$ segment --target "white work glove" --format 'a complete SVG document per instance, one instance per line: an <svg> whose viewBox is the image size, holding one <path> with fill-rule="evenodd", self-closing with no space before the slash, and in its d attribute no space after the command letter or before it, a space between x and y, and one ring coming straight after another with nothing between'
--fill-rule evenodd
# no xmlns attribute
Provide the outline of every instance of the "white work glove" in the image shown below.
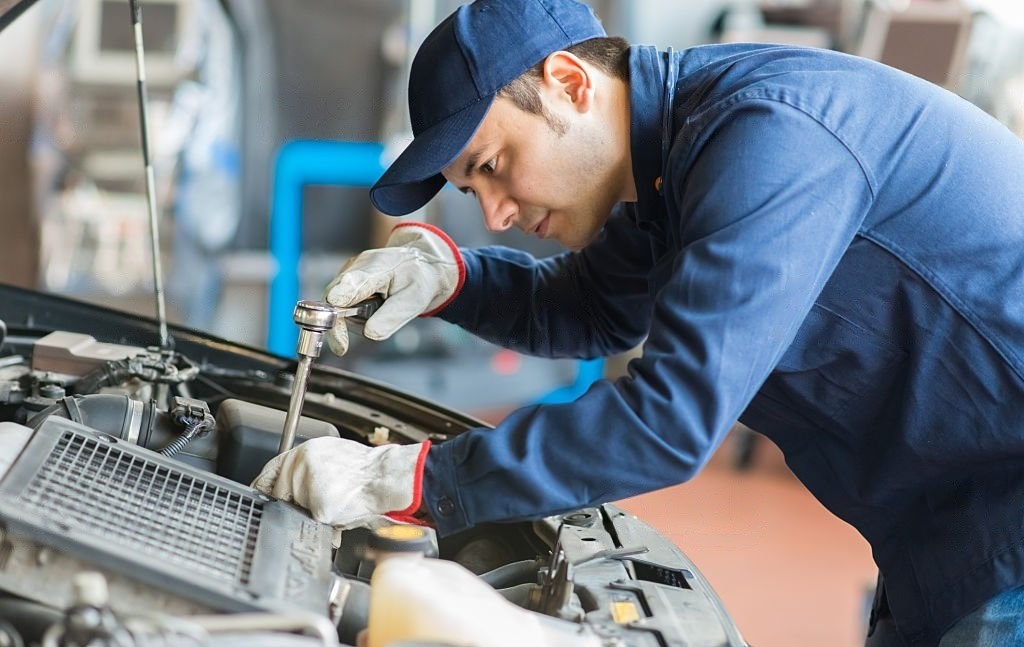
<svg viewBox="0 0 1024 647"><path fill-rule="evenodd" d="M465 272L462 257L453 241L440 229L424 223L409 222L399 224L392 230L385 247L364 251L346 263L324 291L324 300L337 307L347 307L380 293L386 300L367 321L363 333L367 338L378 341L386 339L417 316L434 314L442 309L455 297L464 282ZM340 319L326 335L329 347L336 355L343 355L348 351L349 339L344 318Z"/></svg>
<svg viewBox="0 0 1024 647"><path fill-rule="evenodd" d="M309 510L315 520L345 529L360 526L376 527L397 521L416 523L412 516L421 505L423 464L431 442L408 445L391 444L374 447L335 437L317 437L309 440L269 461L252 483L252 487L280 500L291 502Z"/></svg>

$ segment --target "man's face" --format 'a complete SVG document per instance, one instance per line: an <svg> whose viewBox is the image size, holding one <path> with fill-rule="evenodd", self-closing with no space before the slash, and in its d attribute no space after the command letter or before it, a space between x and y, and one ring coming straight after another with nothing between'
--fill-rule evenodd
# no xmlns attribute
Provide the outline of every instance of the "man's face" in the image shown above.
<svg viewBox="0 0 1024 647"><path fill-rule="evenodd" d="M464 193L476 196L481 206L485 224L490 231L501 232L515 225L527 234L553 239L569 249L580 250L597 236L619 198L617 184L607 160L619 152L608 150L610 144L591 115L567 110L553 113L554 124L545 117L524 111L505 98L498 97L478 130L459 157L442 172L445 178Z"/></svg>

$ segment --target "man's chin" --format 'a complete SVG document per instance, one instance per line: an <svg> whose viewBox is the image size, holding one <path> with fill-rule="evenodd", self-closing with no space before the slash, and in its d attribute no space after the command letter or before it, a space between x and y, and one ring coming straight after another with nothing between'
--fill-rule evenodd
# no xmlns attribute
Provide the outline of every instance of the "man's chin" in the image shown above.
<svg viewBox="0 0 1024 647"><path fill-rule="evenodd" d="M560 243L563 247L569 251L574 252L578 252L582 250L590 244L594 240L592 239L583 242L575 241L563 243L561 241Z"/></svg>
<svg viewBox="0 0 1024 647"><path fill-rule="evenodd" d="M579 239L564 242L559 241L566 249L575 252L581 251L595 241L599 237L601 230L599 230L587 236L581 240Z"/></svg>

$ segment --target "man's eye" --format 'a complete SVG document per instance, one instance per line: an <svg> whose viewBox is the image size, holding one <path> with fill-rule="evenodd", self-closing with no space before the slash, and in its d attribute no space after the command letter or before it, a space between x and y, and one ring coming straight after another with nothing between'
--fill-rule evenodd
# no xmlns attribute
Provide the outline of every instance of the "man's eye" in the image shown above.
<svg viewBox="0 0 1024 647"><path fill-rule="evenodd" d="M480 170L485 174L490 175L494 173L496 169L496 158L494 158L480 165Z"/></svg>

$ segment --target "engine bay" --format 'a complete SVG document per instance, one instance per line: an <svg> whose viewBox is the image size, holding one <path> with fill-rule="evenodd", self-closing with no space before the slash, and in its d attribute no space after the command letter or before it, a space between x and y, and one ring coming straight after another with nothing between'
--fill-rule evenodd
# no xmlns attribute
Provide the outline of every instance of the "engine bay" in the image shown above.
<svg viewBox="0 0 1024 647"><path fill-rule="evenodd" d="M153 322L71 300L3 286L6 308L0 328L0 514L0 631L15 645L273 644L355 645L371 622L373 532L365 528L335 532L293 505L267 497L247 485L278 450L295 362L188 330L175 329L173 348L152 347ZM434 583L408 572L439 609L459 609L454 622L484 619L483 637L465 644L470 625L455 630L451 644L517 645L496 620L514 609L542 627L547 645L744 645L712 588L677 548L645 524L611 504L527 523L486 525L442 539L428 529L430 559L458 569L486 590L462 599L450 573ZM296 441L334 435L370 444L443 441L482 422L335 368L316 366L312 373ZM402 618L424 613L423 601L403 607L398 594L388 594Z"/></svg>

